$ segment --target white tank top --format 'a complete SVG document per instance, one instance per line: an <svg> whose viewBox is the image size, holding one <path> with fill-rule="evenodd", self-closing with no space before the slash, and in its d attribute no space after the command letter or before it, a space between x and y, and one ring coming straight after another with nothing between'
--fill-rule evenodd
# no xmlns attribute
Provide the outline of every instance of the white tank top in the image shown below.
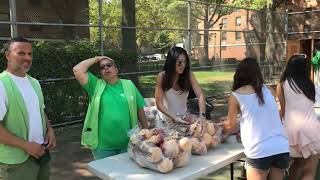
<svg viewBox="0 0 320 180"><path fill-rule="evenodd" d="M187 100L189 93L189 91L183 92L174 90L173 88L172 88L167 91L164 92L164 96L163 103L166 108L172 113L175 115L179 115L184 114L187 112ZM166 117L165 115L161 113L162 118L166 119Z"/></svg>
<svg viewBox="0 0 320 180"><path fill-rule="evenodd" d="M284 132L283 126L282 126L279 114L278 107L274 98L265 85L262 89L265 104L260 106L258 102L258 98L256 93L248 94L239 94L233 91L232 93L236 98L240 105L241 114L240 123L241 138L244 148L244 152L247 157L254 159L266 157L278 154L283 153L289 152L289 146L288 139Z"/></svg>

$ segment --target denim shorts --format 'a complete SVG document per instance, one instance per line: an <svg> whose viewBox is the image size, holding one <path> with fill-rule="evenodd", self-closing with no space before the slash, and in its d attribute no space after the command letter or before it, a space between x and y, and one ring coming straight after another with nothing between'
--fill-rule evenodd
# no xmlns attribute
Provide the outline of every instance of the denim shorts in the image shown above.
<svg viewBox="0 0 320 180"><path fill-rule="evenodd" d="M246 164L251 167L255 169L264 171L268 171L271 167L285 170L286 169L289 167L289 162L290 160L289 153L280 153L282 154L278 154L262 158L254 159L246 158Z"/></svg>

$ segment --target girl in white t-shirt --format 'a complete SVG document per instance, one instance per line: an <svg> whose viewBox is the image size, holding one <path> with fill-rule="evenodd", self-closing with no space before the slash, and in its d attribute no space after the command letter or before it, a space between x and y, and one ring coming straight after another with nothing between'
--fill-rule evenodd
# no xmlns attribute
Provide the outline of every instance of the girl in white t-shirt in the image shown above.
<svg viewBox="0 0 320 180"><path fill-rule="evenodd" d="M224 124L225 129L224 132L226 134L232 132L236 127L237 114L241 113L240 124L241 139L244 147L244 151L247 157L246 161L247 169L247 180L265 180L268 178L274 180L282 180L284 175L284 170L288 168L289 160L289 147L288 140L284 133L279 114L276 102L274 97L264 83L259 66L256 60L252 58L246 58L239 63L235 72L232 93L229 98L228 107L228 117Z"/></svg>

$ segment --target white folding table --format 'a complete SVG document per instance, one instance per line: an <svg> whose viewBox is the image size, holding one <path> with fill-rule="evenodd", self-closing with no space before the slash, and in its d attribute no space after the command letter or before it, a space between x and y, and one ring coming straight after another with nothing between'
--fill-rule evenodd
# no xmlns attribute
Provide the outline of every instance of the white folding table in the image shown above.
<svg viewBox="0 0 320 180"><path fill-rule="evenodd" d="M222 144L218 147L214 149L209 150L207 154L202 156L196 155L192 155L191 160L187 166L180 168L175 169L167 174L163 174L149 169L139 167L136 163L129 158L128 153L125 153L98 160L93 161L88 164L88 169L94 174L102 179L141 180L149 180L186 179L195 179L198 177L209 174L238 160L245 157L242 144L237 142L235 136L230 136L227 141L228 142Z"/></svg>

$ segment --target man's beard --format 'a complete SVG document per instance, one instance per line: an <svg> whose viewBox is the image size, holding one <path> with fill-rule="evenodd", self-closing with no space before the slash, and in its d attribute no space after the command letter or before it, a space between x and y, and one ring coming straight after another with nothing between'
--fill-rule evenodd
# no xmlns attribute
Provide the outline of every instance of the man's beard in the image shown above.
<svg viewBox="0 0 320 180"><path fill-rule="evenodd" d="M31 64L30 67L26 68L21 65L16 63L9 62L7 63L11 64L14 69L15 70L21 72L26 73L30 70Z"/></svg>

